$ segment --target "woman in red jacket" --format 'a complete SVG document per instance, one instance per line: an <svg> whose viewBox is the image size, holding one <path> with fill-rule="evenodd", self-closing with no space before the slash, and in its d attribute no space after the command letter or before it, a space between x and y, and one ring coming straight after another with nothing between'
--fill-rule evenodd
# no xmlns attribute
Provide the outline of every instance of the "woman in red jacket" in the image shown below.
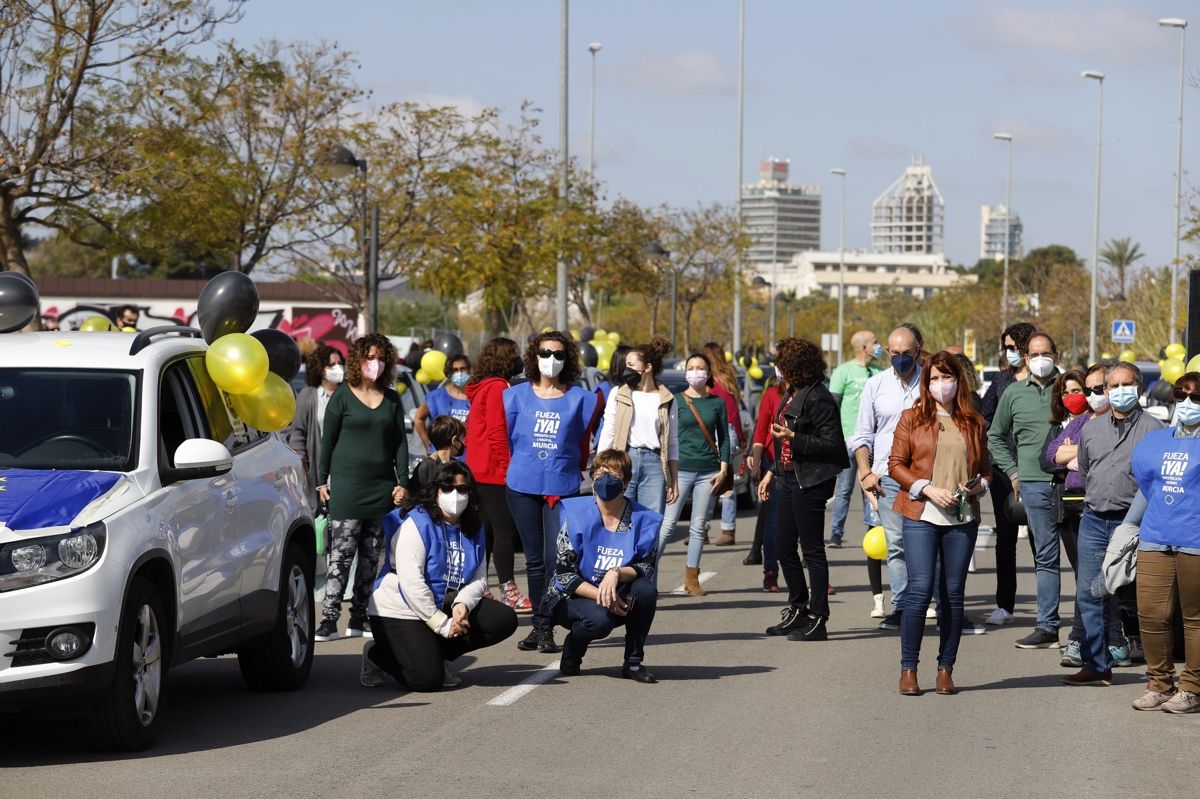
<svg viewBox="0 0 1200 799"><path fill-rule="evenodd" d="M787 382L779 377L777 384L766 389L761 397L750 453L745 459L746 468L754 485L758 484L762 472L773 470L775 457L774 438L771 432L771 425L778 416L780 402L787 392ZM744 565L763 564L763 591L768 592L779 592L778 564L775 546L776 522L775 518L776 494L772 494L768 500L759 504L755 533L750 552L743 561Z"/></svg>
<svg viewBox="0 0 1200 799"><path fill-rule="evenodd" d="M492 546L492 559L501 593L501 601L518 613L532 613L531 601L520 592L514 580L514 549L517 531L506 500L506 475L510 458L508 433L502 394L510 385L509 378L524 368L516 343L508 338L499 337L491 340L481 350L470 380L465 389L470 405L470 413L467 419L466 458L478 487L485 524Z"/></svg>

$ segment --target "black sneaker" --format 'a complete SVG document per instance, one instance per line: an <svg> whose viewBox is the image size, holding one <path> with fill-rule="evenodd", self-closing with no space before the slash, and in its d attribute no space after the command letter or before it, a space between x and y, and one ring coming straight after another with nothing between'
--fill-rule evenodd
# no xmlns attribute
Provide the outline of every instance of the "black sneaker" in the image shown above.
<svg viewBox="0 0 1200 799"><path fill-rule="evenodd" d="M336 622L327 621L323 621L317 629L314 636L314 641L319 642L325 642L338 640L339 636L337 628Z"/></svg>
<svg viewBox="0 0 1200 799"><path fill-rule="evenodd" d="M789 632L787 637L789 641L827 641L826 620L813 617L806 617L802 626Z"/></svg>
<svg viewBox="0 0 1200 799"><path fill-rule="evenodd" d="M798 608L790 605L781 610L781 622L766 629L766 634L772 636L781 636L788 635L791 631L803 627L807 619L805 608Z"/></svg>
<svg viewBox="0 0 1200 799"><path fill-rule="evenodd" d="M547 628L538 632L538 651L545 654L552 654L561 652L560 647L555 643L554 632L552 628Z"/></svg>
<svg viewBox="0 0 1200 799"><path fill-rule="evenodd" d="M899 630L901 626L902 610L894 610L891 614L884 618L879 625L879 629L886 630Z"/></svg>
<svg viewBox="0 0 1200 799"><path fill-rule="evenodd" d="M518 649L522 651L536 651L539 647L539 630L535 629L531 629L528 635L523 639L517 643Z"/></svg>
<svg viewBox="0 0 1200 799"><path fill-rule="evenodd" d="M833 534L827 543L828 546L832 548L841 548L843 543L843 535Z"/></svg>
<svg viewBox="0 0 1200 799"><path fill-rule="evenodd" d="M642 665L624 665L620 674L623 678L628 679L645 684L656 684L657 678Z"/></svg>
<svg viewBox="0 0 1200 799"><path fill-rule="evenodd" d="M761 552L751 552L742 561L743 565L761 565L763 562L763 558Z"/></svg>
<svg viewBox="0 0 1200 799"><path fill-rule="evenodd" d="M1016 648L1025 649L1056 649L1060 648L1058 633L1035 627L1035 629L1027 636L1018 640L1014 644Z"/></svg>

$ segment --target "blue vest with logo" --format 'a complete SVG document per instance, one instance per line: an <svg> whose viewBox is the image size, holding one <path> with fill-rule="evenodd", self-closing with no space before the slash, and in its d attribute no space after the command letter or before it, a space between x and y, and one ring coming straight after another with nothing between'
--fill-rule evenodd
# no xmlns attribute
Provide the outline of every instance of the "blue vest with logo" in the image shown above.
<svg viewBox="0 0 1200 799"><path fill-rule="evenodd" d="M569 387L561 398L541 399L535 394L531 383L522 383L504 390L503 397L511 454L505 483L515 491L542 496L568 496L579 492L582 453L588 428L597 407L597 394L574 386Z"/></svg>
<svg viewBox="0 0 1200 799"><path fill-rule="evenodd" d="M572 547L579 556L579 569L583 578L594 585L598 584L607 570L649 560L654 551L663 517L654 511L632 502L632 517L630 530L623 532L610 532L604 527L600 513L593 497L582 496L563 500L561 504L560 518L566 526Z"/></svg>
<svg viewBox="0 0 1200 799"><path fill-rule="evenodd" d="M486 556L484 533L482 529L473 537L467 536L452 524L433 520L424 507L417 506L408 510L398 509L388 514L381 522L385 533L384 559L374 586L376 590L386 575L395 568L392 559L392 541L405 519L411 519L415 524L426 550L424 569L425 579L440 607L444 601L447 589L456 590L471 580Z"/></svg>
<svg viewBox="0 0 1200 799"><path fill-rule="evenodd" d="M1141 525L1140 539L1149 543L1178 547L1200 547L1200 438L1175 438L1171 428L1149 432L1136 447L1132 457L1132 473L1148 503Z"/></svg>

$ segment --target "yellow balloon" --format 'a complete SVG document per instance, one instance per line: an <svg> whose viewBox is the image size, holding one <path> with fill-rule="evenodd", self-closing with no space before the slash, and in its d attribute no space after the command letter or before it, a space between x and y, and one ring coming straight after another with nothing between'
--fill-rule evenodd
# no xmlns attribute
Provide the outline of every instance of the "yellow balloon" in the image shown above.
<svg viewBox="0 0 1200 799"><path fill-rule="evenodd" d="M759 363L757 357L752 356L751 359L750 366L753 367L758 367Z"/></svg>
<svg viewBox="0 0 1200 799"><path fill-rule="evenodd" d="M83 332L102 332L113 331L117 329L113 323L108 319L102 316L93 316L84 321L78 329Z"/></svg>
<svg viewBox="0 0 1200 799"><path fill-rule="evenodd" d="M614 345L610 342L606 340L593 340L592 344L597 353L598 358L598 368L607 369L607 366L599 366L600 359L611 362L611 358L615 351Z"/></svg>
<svg viewBox="0 0 1200 799"><path fill-rule="evenodd" d="M607 335L607 339L615 346L619 345L621 341L621 335L617 332L609 332Z"/></svg>
<svg viewBox="0 0 1200 799"><path fill-rule="evenodd" d="M1168 359L1175 359L1184 360L1186 357L1186 347L1182 344L1177 342L1169 345L1165 348L1165 354Z"/></svg>
<svg viewBox="0 0 1200 799"><path fill-rule="evenodd" d="M1119 355L1119 360L1124 362L1128 362L1133 363L1136 359L1136 353L1132 350L1127 349L1122 351Z"/></svg>
<svg viewBox="0 0 1200 799"><path fill-rule="evenodd" d="M762 380L764 374L762 368L756 365L752 365L748 370L748 376L752 379L757 381Z"/></svg>
<svg viewBox="0 0 1200 799"><path fill-rule="evenodd" d="M424 369L421 369L416 372L414 377L418 383L423 385L427 384L432 380L428 373L425 372Z"/></svg>
<svg viewBox="0 0 1200 799"><path fill-rule="evenodd" d="M1169 358L1162 368L1162 379L1173 385L1186 371L1186 366L1182 360L1175 358Z"/></svg>
<svg viewBox="0 0 1200 799"><path fill-rule="evenodd" d="M865 535L862 546L865 553L869 558L880 560L885 560L887 556L887 544L885 532L883 526L876 526L869 529Z"/></svg>
<svg viewBox="0 0 1200 799"><path fill-rule="evenodd" d="M396 382L394 387L398 395L402 395L408 390L408 386L405 384L400 382Z"/></svg>
<svg viewBox="0 0 1200 799"><path fill-rule="evenodd" d="M232 395L246 394L260 387L269 373L269 359L265 348L259 340L244 333L231 333L220 337L210 344L205 356L206 367L214 382L222 389Z"/></svg>
<svg viewBox="0 0 1200 799"><path fill-rule="evenodd" d="M611 354L604 354L602 355L598 354L597 363L597 369L603 372L607 372L611 365Z"/></svg>
<svg viewBox="0 0 1200 799"><path fill-rule="evenodd" d="M1200 353L1188 361L1186 365L1186 372L1200 371Z"/></svg>
<svg viewBox="0 0 1200 799"><path fill-rule="evenodd" d="M284 429L291 424L295 411L295 396L288 382L275 373L269 373L259 386L249 392L230 395L231 403L236 414L247 425L263 432L276 432ZM214 342L214 346L224 340L238 334L227 334Z"/></svg>
<svg viewBox="0 0 1200 799"><path fill-rule="evenodd" d="M608 332L602 329L597 329L594 334L593 341L604 340L608 339Z"/></svg>
<svg viewBox="0 0 1200 799"><path fill-rule="evenodd" d="M725 351L725 359L726 363L731 363L733 360L733 355L730 351Z"/></svg>
<svg viewBox="0 0 1200 799"><path fill-rule="evenodd" d="M1112 360L1115 356L1110 352L1101 352L1100 359L1103 360Z"/></svg>
<svg viewBox="0 0 1200 799"><path fill-rule="evenodd" d="M581 341L580 330L572 328L570 332L571 339L577 342Z"/></svg>
<svg viewBox="0 0 1200 799"><path fill-rule="evenodd" d="M548 333L553 331L555 329L551 326L547 325L548 326L543 327L540 332L543 333Z"/></svg>
<svg viewBox="0 0 1200 799"><path fill-rule="evenodd" d="M445 379L445 375L444 370L447 358L446 353L436 350L430 350L422 355L420 366L421 371L425 372L431 380L440 381Z"/></svg>

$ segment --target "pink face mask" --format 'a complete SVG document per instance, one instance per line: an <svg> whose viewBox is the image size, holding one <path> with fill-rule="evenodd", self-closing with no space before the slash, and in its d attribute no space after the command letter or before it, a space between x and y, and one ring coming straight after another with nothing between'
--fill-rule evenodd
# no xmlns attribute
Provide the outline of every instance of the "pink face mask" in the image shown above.
<svg viewBox="0 0 1200 799"><path fill-rule="evenodd" d="M370 381L374 381L379 378L383 371L383 362L378 359L371 359L364 362L362 366L362 373L365 378Z"/></svg>
<svg viewBox="0 0 1200 799"><path fill-rule="evenodd" d="M945 404L949 403L956 396L957 390L957 381L940 381L935 383L931 382L929 387L930 393L936 401Z"/></svg>

